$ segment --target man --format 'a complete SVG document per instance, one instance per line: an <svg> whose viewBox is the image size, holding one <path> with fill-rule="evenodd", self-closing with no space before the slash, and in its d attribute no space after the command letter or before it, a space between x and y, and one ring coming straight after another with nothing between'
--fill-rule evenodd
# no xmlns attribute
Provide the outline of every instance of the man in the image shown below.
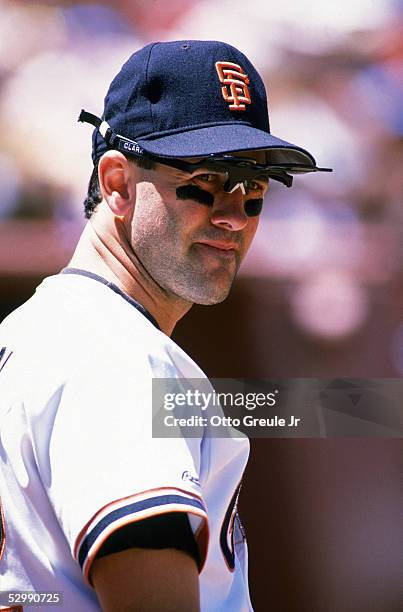
<svg viewBox="0 0 403 612"><path fill-rule="evenodd" d="M106 98L103 120L83 110L79 120L94 124L93 157L95 166L86 203L87 224L68 268L43 282L34 296L3 323L0 334L1 459L2 535L2 590L62 593L64 609L85 612L96 610L250 611L245 537L236 512L240 484L248 453L248 441L241 437L157 438L152 436L151 383L154 378L188 379L205 377L195 363L169 338L176 323L195 304L214 304L224 300L256 231L264 197L271 177L290 186L293 173L319 170L310 152L270 135L264 86L257 72L242 52L222 42L181 41L151 44L133 55L113 80Z"/></svg>

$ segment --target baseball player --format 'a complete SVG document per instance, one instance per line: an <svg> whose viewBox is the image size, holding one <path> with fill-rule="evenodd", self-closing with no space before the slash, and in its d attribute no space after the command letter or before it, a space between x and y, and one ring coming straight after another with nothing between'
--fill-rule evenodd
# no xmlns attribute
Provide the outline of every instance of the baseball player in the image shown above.
<svg viewBox="0 0 403 612"><path fill-rule="evenodd" d="M199 367L170 338L174 325L194 304L215 304L226 298L240 264L253 239L270 179L291 185L293 173L320 171L311 153L270 134L265 91L262 80L250 61L238 50L222 42L180 41L150 44L132 55L109 86L102 118L82 110L79 120L94 125L92 154L94 167L85 204L88 221L69 266L43 281L31 299L9 316L0 327L0 484L1 488L0 563L1 590L13 594L3 605L14 611L23 609L29 595L43 598L42 608L60 601L67 612L114 611L118 610L236 612L252 610L248 592L246 539L237 514L237 500L249 449L247 439L233 435L159 438L152 436L152 379L206 379Z"/></svg>

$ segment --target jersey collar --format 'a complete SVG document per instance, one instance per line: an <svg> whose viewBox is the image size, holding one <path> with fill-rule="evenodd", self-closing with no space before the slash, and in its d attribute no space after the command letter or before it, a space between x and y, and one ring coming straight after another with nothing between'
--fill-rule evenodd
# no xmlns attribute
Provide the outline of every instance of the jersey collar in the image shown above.
<svg viewBox="0 0 403 612"><path fill-rule="evenodd" d="M144 316L159 330L161 330L155 318L142 305L127 294L118 287L118 286L104 278L92 272L86 270L75 268L66 267L59 273L64 274L72 274L81 275L92 279L102 283L108 287L113 291L119 295L129 303L135 308Z"/></svg>

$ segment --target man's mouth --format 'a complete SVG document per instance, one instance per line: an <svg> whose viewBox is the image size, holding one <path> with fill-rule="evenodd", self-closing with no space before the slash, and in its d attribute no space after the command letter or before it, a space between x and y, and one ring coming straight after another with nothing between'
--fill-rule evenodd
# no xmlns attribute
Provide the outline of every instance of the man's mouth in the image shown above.
<svg viewBox="0 0 403 612"><path fill-rule="evenodd" d="M198 242L195 244L200 244L214 249L220 251L237 251L239 247L236 243L228 241L203 240Z"/></svg>
<svg viewBox="0 0 403 612"><path fill-rule="evenodd" d="M199 253L211 258L225 262L230 263L236 260L237 256L238 246L231 243L216 242L214 241L201 241L199 242L195 242L194 245Z"/></svg>

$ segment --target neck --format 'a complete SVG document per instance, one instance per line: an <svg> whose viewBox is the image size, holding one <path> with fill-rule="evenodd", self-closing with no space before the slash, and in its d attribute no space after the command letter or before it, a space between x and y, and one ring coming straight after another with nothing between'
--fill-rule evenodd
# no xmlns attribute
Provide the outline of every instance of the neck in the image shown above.
<svg viewBox="0 0 403 612"><path fill-rule="evenodd" d="M114 216L112 225L109 212L100 206L99 209L85 227L72 258L69 262L69 266L83 269L99 275L112 282L147 309L156 320L164 333L170 336L177 322L190 310L192 303L172 294L165 290L156 283L141 264L129 242L123 219Z"/></svg>

